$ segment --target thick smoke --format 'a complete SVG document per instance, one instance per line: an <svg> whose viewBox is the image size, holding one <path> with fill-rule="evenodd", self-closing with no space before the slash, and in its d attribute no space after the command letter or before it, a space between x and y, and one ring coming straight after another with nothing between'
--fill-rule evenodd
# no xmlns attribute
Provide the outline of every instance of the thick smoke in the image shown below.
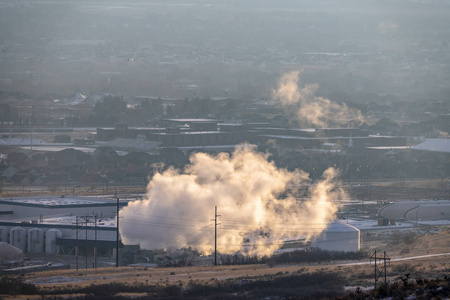
<svg viewBox="0 0 450 300"><path fill-rule="evenodd" d="M337 205L333 201L343 196L342 191L335 183L336 171L331 168L325 171L320 182L312 184L306 173L299 171L292 172L277 168L272 162L268 162L266 155L253 151L250 146L244 146L235 151L232 155L222 153L216 156L200 153L193 154L190 159L191 163L183 173L173 169L155 175L149 184L146 199L130 203L121 212L121 236L126 244L139 244L145 249L180 248L189 246L206 254L214 250L214 206L218 207L219 220L218 235L218 250L222 253L234 253L239 251L263 255L272 253L282 245L282 239L300 237L309 238L320 233L336 213ZM296 190L301 185L310 185L310 199L301 202L294 198Z"/></svg>
<svg viewBox="0 0 450 300"><path fill-rule="evenodd" d="M289 117L294 119L301 125L321 127L322 128L330 126L339 126L346 125L350 122L361 122L362 119L360 111L348 107L345 103L341 104L332 101L326 98L315 96L318 86L317 84L307 84L301 89L298 84L300 71L293 71L283 75L279 82L277 89L272 91L273 97L279 100L285 111Z"/></svg>

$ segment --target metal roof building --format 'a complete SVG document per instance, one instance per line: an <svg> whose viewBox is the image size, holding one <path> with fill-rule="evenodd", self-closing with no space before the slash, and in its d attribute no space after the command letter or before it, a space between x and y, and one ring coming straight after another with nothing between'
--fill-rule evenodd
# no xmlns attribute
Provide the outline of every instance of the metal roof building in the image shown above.
<svg viewBox="0 0 450 300"><path fill-rule="evenodd" d="M438 201L433 200L429 201L408 201L391 203L383 207L379 210L378 215L381 217L399 219L406 219L412 221L442 220L446 220L450 219L450 200L440 200Z"/></svg>
<svg viewBox="0 0 450 300"><path fill-rule="evenodd" d="M0 242L6 242L25 252L56 254L73 254L76 247L80 247L88 252L92 252L92 248L98 248L98 252L111 257L115 256L115 249L117 245L117 228L115 218L117 210L117 201L112 199L106 199L82 197L31 197L0 199L0 214L4 217L0 221ZM123 207L127 202L121 202L118 207Z"/></svg>
<svg viewBox="0 0 450 300"><path fill-rule="evenodd" d="M413 150L430 151L437 152L450 153L450 139L429 139L413 147Z"/></svg>
<svg viewBox="0 0 450 300"><path fill-rule="evenodd" d="M117 204L115 200L109 199L63 196L46 196L44 197L31 197L9 198L0 198L0 213L3 217L3 219L13 219L36 220L52 216L57 216L70 214L75 215L83 215L96 214L100 216L110 216L114 215L117 209Z"/></svg>

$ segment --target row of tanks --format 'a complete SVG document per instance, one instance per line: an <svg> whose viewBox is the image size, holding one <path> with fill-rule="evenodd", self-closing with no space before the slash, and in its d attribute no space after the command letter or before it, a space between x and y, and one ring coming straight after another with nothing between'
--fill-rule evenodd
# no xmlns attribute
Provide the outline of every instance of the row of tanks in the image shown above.
<svg viewBox="0 0 450 300"><path fill-rule="evenodd" d="M0 227L0 242L4 242L8 243L13 246L18 248L24 252L44 253L49 254L57 254L57 239L62 237L62 232L57 229L53 229L43 230L38 228L34 228L26 229L22 227L18 226L12 228Z"/></svg>

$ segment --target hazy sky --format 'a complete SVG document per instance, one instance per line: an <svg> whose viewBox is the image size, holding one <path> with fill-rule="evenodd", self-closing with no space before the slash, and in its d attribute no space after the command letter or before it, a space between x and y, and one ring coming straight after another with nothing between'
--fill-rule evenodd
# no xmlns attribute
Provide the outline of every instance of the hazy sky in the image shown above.
<svg viewBox="0 0 450 300"><path fill-rule="evenodd" d="M4 1L0 2L0 89L26 91L37 95L52 92L69 94L78 89L85 93L98 92L110 92L128 95L145 95L183 97L196 97L231 96L241 98L268 96L284 72L304 68L303 83L318 83L321 89L351 92L363 91L387 94L428 93L447 85L449 76L450 8L448 1L280 1L139 1ZM198 90L186 89L188 85L198 85Z"/></svg>

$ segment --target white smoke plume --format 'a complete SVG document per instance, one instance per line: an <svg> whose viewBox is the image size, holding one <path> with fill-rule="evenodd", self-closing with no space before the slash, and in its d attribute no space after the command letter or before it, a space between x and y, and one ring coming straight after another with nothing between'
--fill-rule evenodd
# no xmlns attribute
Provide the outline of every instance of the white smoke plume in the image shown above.
<svg viewBox="0 0 450 300"><path fill-rule="evenodd" d="M289 117L294 118L300 125L313 126L324 128L329 126L344 125L350 122L361 122L362 118L361 111L349 108L345 103L341 104L334 102L327 98L315 96L318 86L317 84L308 84L301 88L299 86L299 77L300 71L293 71L283 75L279 81L277 89L272 91L272 95L274 99L278 99Z"/></svg>
<svg viewBox="0 0 450 300"><path fill-rule="evenodd" d="M130 203L121 210L121 237L126 244L138 244L147 249L175 249L189 246L206 254L211 253L214 249L214 206L218 207L219 221L217 245L220 253L244 252L261 255L271 254L282 245L282 239L300 237L309 238L320 233L333 218L337 210L337 204L333 201L342 197L343 192L336 184L336 171L330 168L324 172L322 181L312 185L307 174L301 171L290 172L276 167L272 162L268 162L265 154L255 152L250 146L243 146L230 155L224 153L214 156L202 153L193 154L190 159L191 163L183 173L173 169L155 175L149 184L146 199ZM306 184L311 184L310 190L311 198L306 201L301 202L294 198L296 188Z"/></svg>

